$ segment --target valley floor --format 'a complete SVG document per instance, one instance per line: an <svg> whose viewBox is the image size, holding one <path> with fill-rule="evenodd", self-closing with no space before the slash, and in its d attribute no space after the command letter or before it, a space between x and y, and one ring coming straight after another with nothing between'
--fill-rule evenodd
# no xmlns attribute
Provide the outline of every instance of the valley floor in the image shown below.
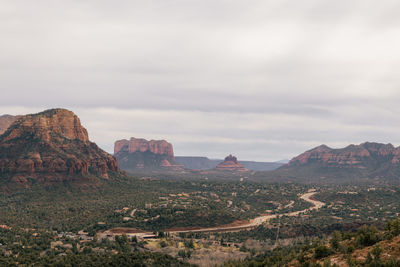
<svg viewBox="0 0 400 267"><path fill-rule="evenodd" d="M177 230L167 230L163 232L166 234L174 235L184 233L191 233L214 232L233 232L241 230L251 229L264 224L272 219L278 218L282 216L292 217L307 213L308 211L317 210L325 205L324 203L313 198L313 197L317 192L311 189L309 192L302 194L299 198L303 200L312 204L312 206L303 210L279 214L275 214L263 215L256 217L247 222L243 221L239 221L226 225L222 225L214 227L210 227L200 228L192 227L184 228ZM142 230L126 228L115 229L111 229L103 232L99 232L98 236L102 238L104 237L125 234L132 236L134 235L139 236L149 236L153 234L152 232L147 232Z"/></svg>
<svg viewBox="0 0 400 267"><path fill-rule="evenodd" d="M398 218L400 210L400 188L395 186L336 186L285 184L266 184L247 181L165 180L148 177L105 184L101 189L77 190L71 187L48 188L38 187L11 194L0 195L0 263L6 263L49 262L53 263L74 261L81 257L89 257L90 261L98 257L103 257L102 263L107 262L112 255L118 255L112 262L119 262L119 256L136 262L133 258L146 254L148 261L171 262L182 265L195 264L202 266L230 264L226 266L245 266L253 261L260 263L267 261L270 266L283 266L271 260L276 258L299 267L302 250L307 261L318 265L330 260L339 264L349 260L349 255L368 257L369 250L357 240L365 233L357 234L361 226L366 225L383 230L388 221ZM345 253L339 249L333 249L329 244L330 236L339 230ZM380 234L371 230L377 237L375 241L386 247L394 246L398 243L385 243L386 233ZM324 257L320 258L318 248L326 245L322 250ZM384 252L381 256L383 260L389 259ZM388 254L397 255L395 251L388 250ZM355 261L362 262L361 258L353 257Z"/></svg>

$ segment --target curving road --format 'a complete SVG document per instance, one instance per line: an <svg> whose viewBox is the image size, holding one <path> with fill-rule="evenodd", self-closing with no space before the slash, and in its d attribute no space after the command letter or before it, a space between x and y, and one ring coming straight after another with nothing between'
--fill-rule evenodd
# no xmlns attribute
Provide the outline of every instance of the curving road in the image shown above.
<svg viewBox="0 0 400 267"><path fill-rule="evenodd" d="M314 205L313 206L304 210L286 213L281 214L265 215L257 217L249 221L248 223L236 226L219 226L215 227L203 228L188 230L180 230L166 231L167 233L174 234L184 233L199 232L208 232L231 231L240 230L248 228L252 228L261 225L265 222L278 217L279 216L298 216L299 214L307 212L313 210L318 210L326 204L322 202L311 198L318 192L308 192L300 196L300 198Z"/></svg>

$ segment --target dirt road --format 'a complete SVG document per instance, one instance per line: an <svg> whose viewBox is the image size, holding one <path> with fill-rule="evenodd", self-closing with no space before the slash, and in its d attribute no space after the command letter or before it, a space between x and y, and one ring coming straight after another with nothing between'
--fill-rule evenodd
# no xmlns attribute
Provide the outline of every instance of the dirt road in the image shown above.
<svg viewBox="0 0 400 267"><path fill-rule="evenodd" d="M180 230L166 231L167 233L174 234L184 233L197 232L217 232L232 231L245 229L249 228L253 228L257 226L261 225L265 222L278 217L279 216L298 216L299 214L307 212L313 210L318 210L326 204L322 202L311 198L318 192L308 192L300 196L300 198L314 205L313 206L304 210L287 213L279 214L267 215L259 216L253 219L248 222L241 225L231 226L221 226L205 228L194 229L188 230Z"/></svg>

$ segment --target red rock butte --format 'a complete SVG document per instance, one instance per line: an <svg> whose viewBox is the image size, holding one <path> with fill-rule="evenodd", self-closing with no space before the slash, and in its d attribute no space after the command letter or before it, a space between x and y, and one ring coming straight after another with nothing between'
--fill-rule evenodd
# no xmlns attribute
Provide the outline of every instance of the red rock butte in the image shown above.
<svg viewBox="0 0 400 267"><path fill-rule="evenodd" d="M9 176L13 177L14 181L24 183L27 177L42 179L69 180L74 176L78 175L82 176L91 175L98 177L108 178L109 172L119 172L118 164L115 158L99 148L95 143L89 141L88 132L81 124L79 119L73 112L63 109L51 109L40 113L21 116L16 119L0 137L0 176Z"/></svg>
<svg viewBox="0 0 400 267"><path fill-rule="evenodd" d="M162 168L174 170L183 170L182 166L175 162L173 147L171 144L164 140L153 140L149 141L145 139L131 137L130 140L123 139L116 141L114 147L114 154L118 160L121 168L126 170L143 169Z"/></svg>
<svg viewBox="0 0 400 267"><path fill-rule="evenodd" d="M240 172L247 172L248 170L242 164L237 161L237 158L231 155L228 155L223 162L217 165L216 169L219 170L225 171Z"/></svg>
<svg viewBox="0 0 400 267"><path fill-rule="evenodd" d="M141 139L132 137L129 141L125 139L116 141L114 147L114 155L121 151L125 151L129 153L140 152L144 152L148 151L155 154L162 155L166 155L174 158L173 145L164 140L154 140L148 141L145 139Z"/></svg>
<svg viewBox="0 0 400 267"><path fill-rule="evenodd" d="M58 134L63 137L72 140L77 139L84 142L89 141L88 132L81 124L79 118L71 111L63 109L52 109L37 114L33 114L19 117L13 124L2 141L5 142L13 139L23 133L32 135L36 138L41 139L47 142L51 142L51 135Z"/></svg>

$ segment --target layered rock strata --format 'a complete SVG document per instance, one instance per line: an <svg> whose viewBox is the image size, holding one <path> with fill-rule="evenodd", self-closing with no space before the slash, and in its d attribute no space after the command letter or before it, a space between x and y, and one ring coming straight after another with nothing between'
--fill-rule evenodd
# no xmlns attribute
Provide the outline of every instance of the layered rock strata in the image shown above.
<svg viewBox="0 0 400 267"><path fill-rule="evenodd" d="M118 164L116 159L101 149L94 143L89 141L88 132L81 124L79 119L73 112L63 109L51 109L40 113L23 116L21 116L12 123L0 138L0 175L10 177L23 182L25 178L51 179L52 176L59 180L67 180L71 179L75 176L86 176L90 175L99 177L108 178L110 172L119 172Z"/></svg>
<svg viewBox="0 0 400 267"><path fill-rule="evenodd" d="M312 163L319 163L325 165L343 167L347 167L366 168L372 165L389 164L398 164L400 161L400 147L397 148L390 144L383 144L367 142L359 145L350 145L345 148L339 149L332 149L325 145L320 146L310 150L292 159L288 164L288 166L293 166L304 165Z"/></svg>
<svg viewBox="0 0 400 267"><path fill-rule="evenodd" d="M117 159L122 169L130 171L140 169L161 169L182 170L182 166L177 163L174 158L173 145L164 140L153 140L149 141L142 139L132 137L129 141L125 139L116 141L114 147L114 154Z"/></svg>

